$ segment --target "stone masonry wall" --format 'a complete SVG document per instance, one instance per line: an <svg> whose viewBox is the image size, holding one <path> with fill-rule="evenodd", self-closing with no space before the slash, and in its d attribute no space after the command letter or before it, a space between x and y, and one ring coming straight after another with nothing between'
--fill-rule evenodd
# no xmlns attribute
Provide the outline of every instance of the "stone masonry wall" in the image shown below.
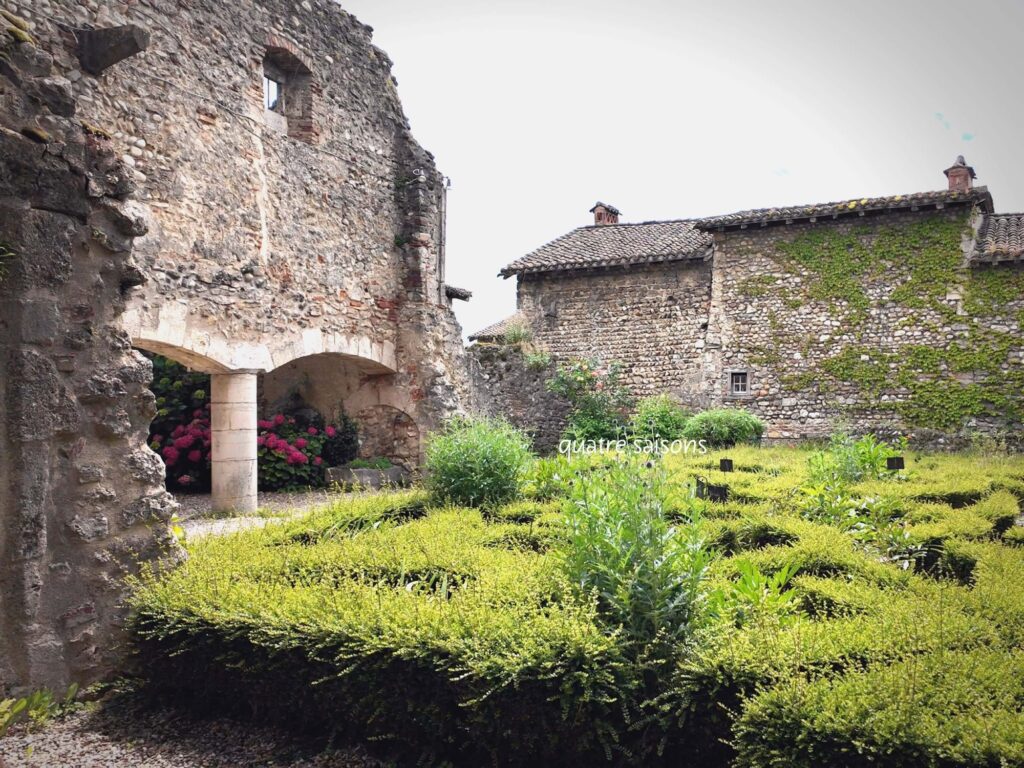
<svg viewBox="0 0 1024 768"><path fill-rule="evenodd" d="M1024 411L1024 266L968 267L967 256L977 219L964 205L940 211L923 211L716 233L714 298L704 360L705 388L711 401L750 408L767 422L769 437L788 439L825 436L839 423L859 432L915 433L921 442L935 444L935 436L977 433L1011 438L1019 429ZM749 371L750 397L731 397L728 385L730 371Z"/></svg>
<svg viewBox="0 0 1024 768"><path fill-rule="evenodd" d="M132 256L133 239L146 230L128 197L133 185L129 170L120 164L111 141L87 131L76 118L76 101L69 81L53 69L51 55L29 42L19 42L0 24L0 403L0 678L0 695L46 685L60 692L72 680L86 684L106 674L122 655L120 626L123 577L141 563L175 551L166 523L175 505L163 488L164 466L146 444L147 427L157 409L147 385L152 375L150 363L131 348L130 338L117 327L127 292L143 278Z"/></svg>
<svg viewBox="0 0 1024 768"><path fill-rule="evenodd" d="M546 454L555 451L569 411L569 405L564 399L547 390L547 383L556 369L553 363L541 369L530 368L525 362L523 353L518 347L490 344L476 344L469 348L468 355L470 378L473 386L472 409L477 413L508 420L531 437L534 450Z"/></svg>
<svg viewBox="0 0 1024 768"><path fill-rule="evenodd" d="M534 343L561 360L585 357L624 363L626 383L637 397L666 392L695 409L724 405L747 408L765 420L769 441L824 437L837 427L886 435L913 433L916 443L932 447L957 447L977 433L1019 445L1024 429L1024 266L969 267L968 257L980 216L963 204L939 210L905 212L786 225L716 231L713 263L666 264L587 273L548 273L520 276L519 306L534 332ZM484 348L474 349L473 380L478 402L524 426L534 414L550 412L552 395L543 393ZM730 374L747 373L750 392L742 397L730 394Z"/></svg>
<svg viewBox="0 0 1024 768"><path fill-rule="evenodd" d="M617 361L623 365L622 380L638 397L668 391L690 405L698 395L701 376L699 357L707 327L710 297L711 263L700 261L634 267L604 272L526 275L519 283L519 306L534 332L534 344L560 359L596 357L604 362Z"/></svg>
<svg viewBox="0 0 1024 768"><path fill-rule="evenodd" d="M393 369L365 396L397 403L424 425L433 425L457 408L464 385L458 327L444 294L441 249L444 184L431 156L414 141L399 101L389 58L371 43L371 31L331 0L240 0L227 11L220 0L33 0L12 5L34 22L33 33L63 46L61 58L84 118L113 135L113 143L133 172L150 231L137 245L138 260L151 279L131 300L125 322L136 344L203 368L206 357L227 367L269 370L308 354L340 352L361 372L366 360ZM127 24L137 24L152 33L148 50L96 77L81 71L74 57L74 28ZM285 82L286 110L301 109L301 118L290 113L288 134L278 132L265 120L262 87L265 59L307 71Z"/></svg>

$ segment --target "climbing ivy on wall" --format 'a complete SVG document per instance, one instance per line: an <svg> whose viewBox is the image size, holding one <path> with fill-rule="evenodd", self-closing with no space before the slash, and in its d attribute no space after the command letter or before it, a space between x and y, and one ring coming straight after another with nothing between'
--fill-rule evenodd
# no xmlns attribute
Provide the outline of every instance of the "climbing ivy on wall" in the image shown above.
<svg viewBox="0 0 1024 768"><path fill-rule="evenodd" d="M814 300L828 302L831 312L842 319L844 328L861 340L803 372L782 375L783 384L793 389L807 389L823 375L854 385L878 407L894 409L907 425L956 431L971 417L991 416L1024 422L1024 369L1014 358L1023 344L1019 333L1010 332L1010 324L1024 322L1024 270L1013 267L966 268L961 244L968 227L966 218L954 219L937 216L909 224L876 228L861 227L845 233L821 227L776 246L785 267L806 274L801 301L795 300L790 280L781 295L787 308ZM866 339L867 322L873 309L883 302L893 302L906 310L900 326L939 331L956 324L966 329L958 340L937 345L913 344L901 346L898 352L881 352ZM946 298L952 290L960 295L963 314ZM900 390L903 398L881 401L880 394ZM751 285L770 290L772 283L762 282ZM897 330L874 328L876 334Z"/></svg>

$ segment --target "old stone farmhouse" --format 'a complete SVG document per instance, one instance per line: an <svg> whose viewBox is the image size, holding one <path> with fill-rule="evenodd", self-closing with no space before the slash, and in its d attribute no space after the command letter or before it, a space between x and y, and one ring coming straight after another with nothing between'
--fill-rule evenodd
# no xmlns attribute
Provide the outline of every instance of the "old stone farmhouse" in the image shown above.
<svg viewBox="0 0 1024 768"><path fill-rule="evenodd" d="M152 367L135 349L155 352L211 375L213 503L221 509L250 510L256 506L257 416L283 399L299 400L331 418L343 411L358 420L367 451L416 464L424 435L461 407L464 385L461 335L449 303L468 294L444 285L445 180L409 131L386 55L371 43L371 31L331 0L103 0L0 0L0 398L0 688L94 680L119 657L117 618L123 577L136 563L174 549L166 525L174 505L163 487L164 465L145 443L156 408L148 386Z"/></svg>
<svg viewBox="0 0 1024 768"><path fill-rule="evenodd" d="M770 439L820 438L841 422L856 430L913 431L921 438L976 434L1018 436L1024 413L1024 214L996 214L990 192L974 185L975 171L960 158L944 172L949 183L940 191L741 212L698 219L620 224L618 209L601 202L593 207L594 225L580 227L506 266L501 276L518 278L518 313L474 335L477 395L483 409L520 415L518 423L537 432L547 447L558 432L558 408L544 392L542 377L519 370L493 348L510 325L526 326L535 345L556 359L591 358L624 364L625 380L637 396L668 392L693 409L735 404L764 418Z"/></svg>

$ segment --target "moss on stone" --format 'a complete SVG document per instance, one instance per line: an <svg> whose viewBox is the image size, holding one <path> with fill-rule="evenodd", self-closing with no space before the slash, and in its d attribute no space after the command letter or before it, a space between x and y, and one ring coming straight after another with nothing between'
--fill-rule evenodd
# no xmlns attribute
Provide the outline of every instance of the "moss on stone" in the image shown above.
<svg viewBox="0 0 1024 768"><path fill-rule="evenodd" d="M109 132L102 128L83 120L79 122L86 133L108 139L112 139L112 135Z"/></svg>
<svg viewBox="0 0 1024 768"><path fill-rule="evenodd" d="M34 37L26 31L16 26L6 27L6 33L19 43L27 43L33 45L37 44Z"/></svg>
<svg viewBox="0 0 1024 768"><path fill-rule="evenodd" d="M28 126L21 129L21 134L38 143L48 143L52 141L52 137L48 132L41 128L34 126Z"/></svg>
<svg viewBox="0 0 1024 768"><path fill-rule="evenodd" d="M24 19L4 9L0 9L0 17L4 18L7 22L17 28L27 32L30 30L30 24Z"/></svg>

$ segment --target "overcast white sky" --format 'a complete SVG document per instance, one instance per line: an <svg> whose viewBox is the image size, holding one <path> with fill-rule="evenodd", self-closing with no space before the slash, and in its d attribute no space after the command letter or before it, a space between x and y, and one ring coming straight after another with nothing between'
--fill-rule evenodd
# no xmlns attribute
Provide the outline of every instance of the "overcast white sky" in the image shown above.
<svg viewBox="0 0 1024 768"><path fill-rule="evenodd" d="M806 203L945 188L944 170L962 153L993 193L998 211L1024 211L1024 107L1021 84L1024 80L1024 1L1008 0L824 2L820 0L639 0L342 0L342 6L375 29L374 41L393 58L401 98L417 139L436 156L441 171L450 177L447 282L473 290L471 303L454 302L467 335L514 311L516 282L495 277L505 264L592 218L587 211L598 198L622 209L624 222L687 217L776 205Z"/></svg>

